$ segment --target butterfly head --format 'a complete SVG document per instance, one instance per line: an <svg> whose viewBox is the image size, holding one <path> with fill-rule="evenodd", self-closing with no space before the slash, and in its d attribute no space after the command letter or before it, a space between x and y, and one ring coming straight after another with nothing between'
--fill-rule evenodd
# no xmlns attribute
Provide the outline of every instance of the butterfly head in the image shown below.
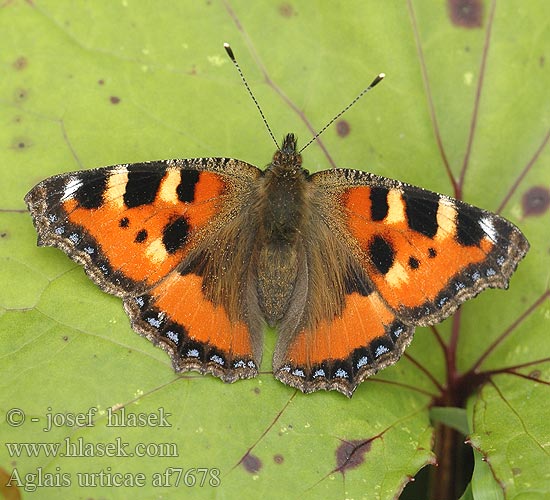
<svg viewBox="0 0 550 500"><path fill-rule="evenodd" d="M296 171L301 170L302 160L301 154L297 150L297 139L295 135L290 133L284 137L281 148L275 152L270 168L285 171Z"/></svg>

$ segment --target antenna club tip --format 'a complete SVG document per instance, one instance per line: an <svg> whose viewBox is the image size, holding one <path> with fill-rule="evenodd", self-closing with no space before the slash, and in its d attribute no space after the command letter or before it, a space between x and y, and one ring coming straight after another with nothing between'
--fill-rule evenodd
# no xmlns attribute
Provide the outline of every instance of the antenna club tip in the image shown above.
<svg viewBox="0 0 550 500"><path fill-rule="evenodd" d="M231 59L233 61L235 61L235 57L231 47L228 42L224 42L223 46L226 51L228 55Z"/></svg>
<svg viewBox="0 0 550 500"><path fill-rule="evenodd" d="M379 73L376 77L372 82L369 87L370 88L374 87L375 86L382 81L385 77L386 76L385 73Z"/></svg>

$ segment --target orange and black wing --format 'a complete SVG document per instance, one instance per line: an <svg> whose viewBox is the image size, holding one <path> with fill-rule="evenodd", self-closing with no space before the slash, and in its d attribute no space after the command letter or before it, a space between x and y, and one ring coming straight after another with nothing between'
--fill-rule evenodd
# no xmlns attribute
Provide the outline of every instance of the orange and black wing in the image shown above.
<svg viewBox="0 0 550 500"><path fill-rule="evenodd" d="M176 369L209 372L227 380L252 376L256 373L261 353L253 352L251 334L246 323L237 312L226 310L223 305L211 303L201 287L203 277L198 275L187 262L190 255L198 252L208 237L238 216L238 201L250 194L250 188L260 171L249 164L222 158L171 160L108 167L58 175L44 180L32 189L25 198L37 229L39 245L55 246L62 249L74 260L83 265L89 277L105 291L123 298L134 329L168 351Z"/></svg>
<svg viewBox="0 0 550 500"><path fill-rule="evenodd" d="M349 396L363 379L397 361L412 338L415 327L440 322L454 312L461 303L489 287L506 288L512 273L529 248L529 244L518 228L502 217L451 198L392 180L353 170L335 170L315 174L310 178L318 188L322 218L332 233L345 244L341 278L334 281L333 300L342 303L340 311L315 321L306 321L280 353L276 352L277 365L276 376L284 382L308 392L319 389L335 389ZM311 294L313 286L310 279L310 302L317 300Z"/></svg>
<svg viewBox="0 0 550 500"><path fill-rule="evenodd" d="M354 276L349 271L346 276L345 292L342 298L343 305L339 314L328 316L320 321L306 322L293 335L289 342L277 346L274 358L274 376L283 382L308 393L322 389L327 390L336 390L350 397L361 382L381 369L396 362L411 341L414 327L401 321L370 285L365 277Z"/></svg>
<svg viewBox="0 0 550 500"><path fill-rule="evenodd" d="M372 283L389 307L404 321L410 324L422 326L438 323L454 312L460 304L487 288L507 288L510 279L519 262L529 249L528 241L517 227L503 217L452 198L392 180L357 171L340 172L357 185L346 187L335 193L338 206L342 207L342 215L348 239Z"/></svg>

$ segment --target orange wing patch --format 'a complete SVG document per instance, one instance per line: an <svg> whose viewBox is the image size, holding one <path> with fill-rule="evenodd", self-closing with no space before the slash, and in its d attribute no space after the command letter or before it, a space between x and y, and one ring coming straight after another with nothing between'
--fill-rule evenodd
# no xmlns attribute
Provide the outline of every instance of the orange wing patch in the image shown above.
<svg viewBox="0 0 550 500"><path fill-rule="evenodd" d="M194 274L181 275L173 272L168 278L151 290L149 295L158 309L166 313L174 322L185 326L189 339L205 344L209 344L229 355L230 358L251 356L252 350L248 328L242 321L232 323L222 306L216 306L206 299L202 293L202 278Z"/></svg>
<svg viewBox="0 0 550 500"><path fill-rule="evenodd" d="M291 342L280 366L274 366L275 376L285 383L309 392L321 389L336 389L350 396L355 388L360 382L380 369L395 361L412 339L412 329L396 319L395 315L384 303L379 295L373 292L366 295L356 292L346 295L345 307L341 315L331 320L323 321L313 329L300 331Z"/></svg>
<svg viewBox="0 0 550 500"><path fill-rule="evenodd" d="M125 306L135 329L166 349L171 355L175 370L180 371L194 370L203 373L211 373L229 382L242 378L248 378L256 375L260 356L254 354L248 326L243 321L231 322L223 307L214 305L202 293L202 277L192 273L183 275L178 272L172 272L168 277L143 296L126 300Z"/></svg>

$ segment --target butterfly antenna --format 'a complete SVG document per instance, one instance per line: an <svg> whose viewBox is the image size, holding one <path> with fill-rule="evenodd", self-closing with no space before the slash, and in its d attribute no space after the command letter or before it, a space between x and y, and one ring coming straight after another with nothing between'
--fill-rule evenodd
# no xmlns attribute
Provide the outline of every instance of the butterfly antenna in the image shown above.
<svg viewBox="0 0 550 500"><path fill-rule="evenodd" d="M263 122L267 129L270 135L278 150L280 149L278 144L263 112L251 89L248 84L246 79L239 65L229 44L224 42L224 47L227 53L237 70L245 87L257 108L262 118Z"/></svg>
<svg viewBox="0 0 550 500"><path fill-rule="evenodd" d="M315 134L307 144L300 149L299 154L303 151L312 143L333 123L341 116L346 112L365 94L379 83L385 78L385 73L380 73L370 84L369 86L362 90L360 94L350 103L330 120L319 132Z"/></svg>

